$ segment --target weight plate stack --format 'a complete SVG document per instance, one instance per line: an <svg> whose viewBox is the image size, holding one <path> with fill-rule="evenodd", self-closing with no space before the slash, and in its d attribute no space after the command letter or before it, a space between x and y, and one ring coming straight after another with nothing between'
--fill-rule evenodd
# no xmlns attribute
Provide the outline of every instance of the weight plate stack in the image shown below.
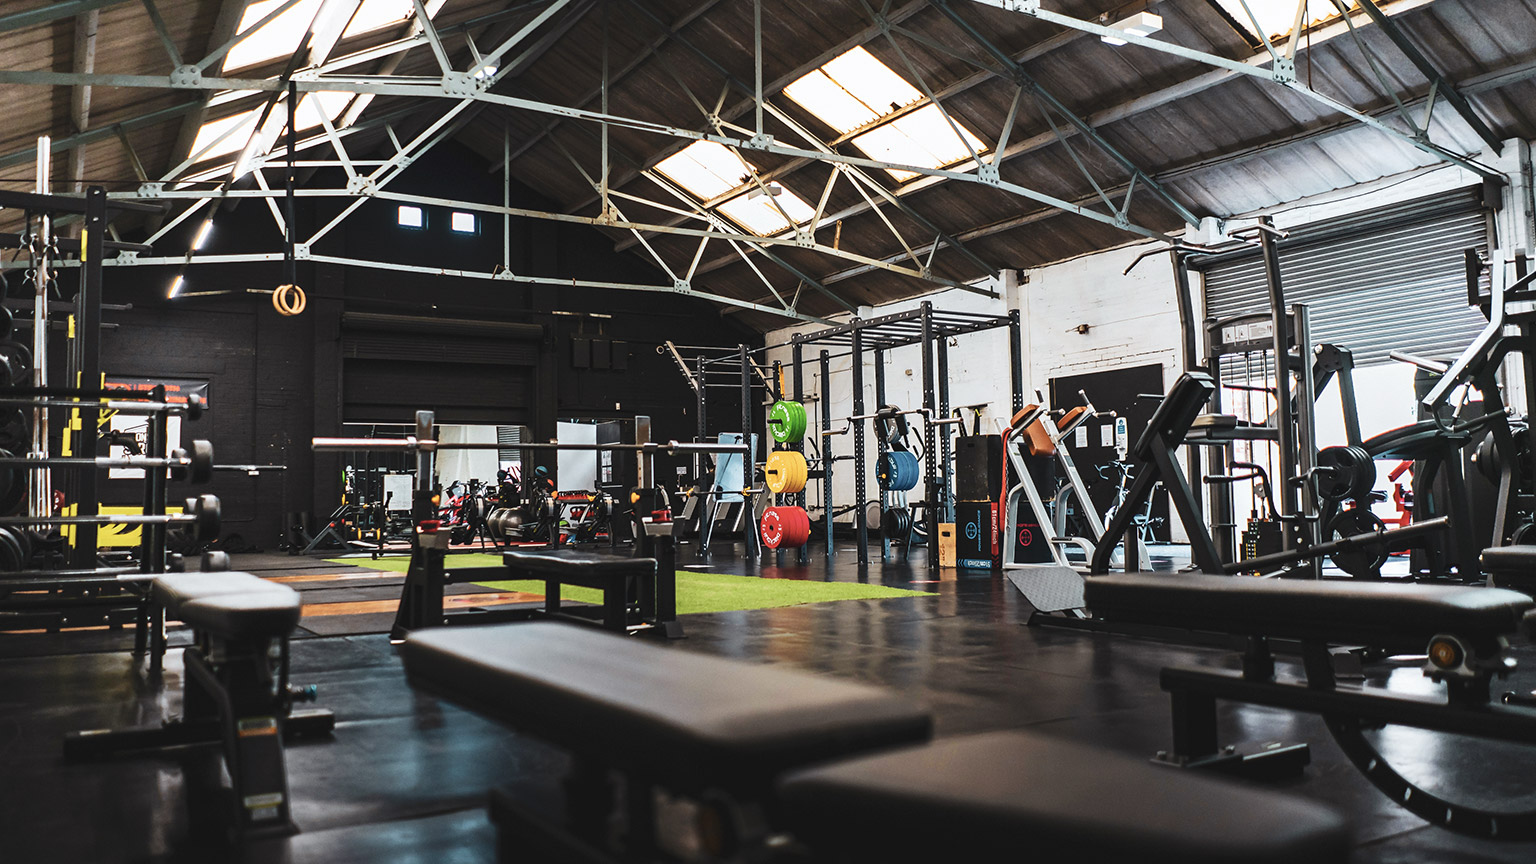
<svg viewBox="0 0 1536 864"><path fill-rule="evenodd" d="M800 507L786 506L769 507L764 513L760 527L760 533L763 544L769 549L790 548L798 548L808 542L810 533L810 522L807 512Z"/></svg>
<svg viewBox="0 0 1536 864"><path fill-rule="evenodd" d="M803 404L792 400L781 400L774 403L769 412L769 433L775 442L792 444L800 442L804 437L807 427L807 414Z"/></svg>
<svg viewBox="0 0 1536 864"><path fill-rule="evenodd" d="M1336 552L1330 556L1335 566L1357 578L1380 578L1380 568L1386 563L1388 557L1385 542ZM1367 534L1379 534L1387 530L1385 524L1367 508L1357 507L1342 511L1330 520L1326 529L1327 541Z"/></svg>
<svg viewBox="0 0 1536 864"><path fill-rule="evenodd" d="M1362 498L1368 495L1375 485L1376 471L1374 462L1367 451L1357 446L1331 446L1319 451L1317 459L1318 469L1315 474L1318 495L1326 500L1337 501Z"/></svg>
<svg viewBox="0 0 1536 864"><path fill-rule="evenodd" d="M889 451L881 457L877 471L877 478L882 488L891 491L909 491L915 488L921 478L921 474L916 456L908 451Z"/></svg>
<svg viewBox="0 0 1536 864"><path fill-rule="evenodd" d="M776 450L769 455L766 465L766 485L775 494L796 494L805 488L808 476L808 466L805 458L801 453L787 450Z"/></svg>

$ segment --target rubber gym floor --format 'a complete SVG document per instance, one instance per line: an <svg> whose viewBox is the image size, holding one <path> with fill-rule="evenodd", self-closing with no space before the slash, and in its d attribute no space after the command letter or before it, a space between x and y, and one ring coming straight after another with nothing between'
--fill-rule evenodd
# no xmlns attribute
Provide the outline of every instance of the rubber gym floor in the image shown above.
<svg viewBox="0 0 1536 864"><path fill-rule="evenodd" d="M1158 670L1169 664L1229 664L1228 652L1113 635L1026 626L1030 607L1005 579L986 572L929 571L918 556L912 563L875 563L863 579L937 594L686 616L687 635L670 650L707 652L879 684L926 701L936 711L938 736L1022 727L1147 757L1170 743L1168 699L1158 686ZM334 739L290 746L288 766L294 816L303 833L246 849L245 861L310 862L492 862L494 833L483 808L488 787L501 784L536 806L550 807L565 757L545 745L407 688L397 655L385 636L400 576L282 555L237 556L234 567L282 580L305 593L306 624L292 645L294 681L319 685L319 704L336 712ZM169 655L165 690L142 684L120 631L0 634L0 862L230 861L194 827L210 823L188 781L218 767L208 751L89 764L62 763L59 739L68 730L153 723L179 712L179 651ZM1352 768L1317 718L1262 708L1223 706L1223 732L1230 742L1307 741L1314 761L1304 777L1282 784L1299 795L1332 804L1348 815L1361 862L1536 861L1536 843L1504 844L1464 838L1427 825L1389 802ZM1381 746L1407 776L1465 798L1536 807L1532 750L1391 730ZM754 564L717 551L707 564L712 572L852 582L861 578L851 551L840 551L830 568L817 553L807 567ZM1536 689L1536 649L1524 644L1516 650L1526 668L1508 683L1516 689ZM1423 688L1416 664L1403 661L1390 678L1393 687ZM1018 861L1028 857L1029 837L1019 837L1017 848L998 852ZM172 645L186 643L185 631L175 631ZM1105 789L1105 807L1113 807L1114 789Z"/></svg>

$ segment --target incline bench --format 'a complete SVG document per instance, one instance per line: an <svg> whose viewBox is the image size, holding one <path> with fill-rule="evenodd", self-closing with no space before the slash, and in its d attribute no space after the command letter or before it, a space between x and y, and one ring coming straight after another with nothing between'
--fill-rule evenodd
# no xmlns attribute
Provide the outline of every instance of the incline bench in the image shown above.
<svg viewBox="0 0 1536 864"><path fill-rule="evenodd" d="M243 572L168 573L153 578L150 597L155 610L154 620L178 619L192 628L195 642L184 650L183 717L166 725L137 729L80 731L65 736L65 758L102 758L117 753L221 742L232 787L230 834L235 837L290 834L298 830L291 822L283 747L283 737L328 734L334 727L334 716L327 710L291 711L294 699L313 698L313 690L289 687L289 637L301 618L301 600L295 590Z"/></svg>
<svg viewBox="0 0 1536 864"><path fill-rule="evenodd" d="M798 860L973 860L1011 848L1039 854L1041 860L1125 860L1205 862L1343 861L1348 846L1342 822L1328 810L1280 796L1156 768L1144 762L1022 733L1003 733L929 743L930 713L897 695L865 685L671 649L554 622L430 630L412 635L401 651L410 683L559 746L573 754L563 823L536 815L503 793L491 798L501 860L582 861L652 860L679 849L701 848L715 860L747 851L778 856L794 846ZM658 817L658 809L693 816L694 832L659 829L678 820ZM623 775L623 795L612 788L615 774ZM610 826L623 825L615 844Z"/></svg>
<svg viewBox="0 0 1536 864"><path fill-rule="evenodd" d="M1423 819L1461 833L1500 839L1536 839L1536 812L1494 811L1452 802L1414 785L1395 771L1363 733L1384 723L1529 744L1536 742L1536 712L1491 701L1491 680L1513 670L1507 642L1536 604L1528 595L1502 589L1471 586L1283 580L1201 574L1126 573L1089 576L1084 595L1093 612L1109 621L1170 626L1246 637L1241 672L1210 669L1163 669L1160 683L1172 697L1174 740L1171 761L1193 767L1270 770L1276 760L1291 768L1306 764L1306 747L1271 748L1250 757L1217 744L1216 705L1217 698L1321 714L1344 752L1382 792ZM1390 692L1382 687L1338 688L1328 648L1337 645L1366 646L1392 654L1427 653L1425 675L1447 686L1444 699ZM1304 682L1278 681L1268 639L1301 640Z"/></svg>

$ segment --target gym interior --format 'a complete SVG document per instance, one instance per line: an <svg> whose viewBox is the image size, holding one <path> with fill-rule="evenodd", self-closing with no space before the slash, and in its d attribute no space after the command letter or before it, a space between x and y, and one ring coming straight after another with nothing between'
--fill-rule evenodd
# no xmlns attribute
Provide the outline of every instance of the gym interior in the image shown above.
<svg viewBox="0 0 1536 864"><path fill-rule="evenodd" d="M21 862L882 862L913 861L1420 862L1536 860L1536 111L1536 0L5 0L0 13L0 498L0 861Z"/></svg>

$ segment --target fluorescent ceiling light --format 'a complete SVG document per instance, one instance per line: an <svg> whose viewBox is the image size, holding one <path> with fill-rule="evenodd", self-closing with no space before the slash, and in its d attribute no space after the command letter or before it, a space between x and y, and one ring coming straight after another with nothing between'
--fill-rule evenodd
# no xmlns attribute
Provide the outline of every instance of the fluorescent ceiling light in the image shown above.
<svg viewBox="0 0 1536 864"><path fill-rule="evenodd" d="M170 286L168 294L168 298L174 299L178 295L183 283L183 276L179 274L173 278L173 281Z"/></svg>
<svg viewBox="0 0 1536 864"><path fill-rule="evenodd" d="M955 123L964 139L958 136L937 105L928 105L875 128L852 139L852 143L872 159L927 168L940 168L970 159L972 150L979 155L990 149L961 123ZM913 172L896 169L885 170L900 183L919 175Z"/></svg>
<svg viewBox="0 0 1536 864"><path fill-rule="evenodd" d="M778 193L770 196L742 194L719 205L718 211L751 232L763 236L776 234L809 220L814 216L815 209L791 190L779 186ZM791 221L785 219L785 213L789 216Z"/></svg>
<svg viewBox="0 0 1536 864"><path fill-rule="evenodd" d="M922 93L862 47L855 47L785 87L784 94L841 134L845 134L922 99Z"/></svg>
<svg viewBox="0 0 1536 864"><path fill-rule="evenodd" d="M657 164L655 169L703 201L711 200L742 185L756 168L725 146L711 141L697 141Z"/></svg>
<svg viewBox="0 0 1536 864"><path fill-rule="evenodd" d="M1257 44L1261 43L1261 35L1269 37L1272 41L1289 35L1295 23L1298 0L1208 0L1214 5L1237 27L1242 35L1251 42ZM1303 18L1303 30L1340 15L1331 0L1308 0L1307 9ZM1348 4L1352 10L1358 8L1358 4L1352 2ZM1255 30L1255 18L1257 22L1257 28L1263 30L1262 35Z"/></svg>
<svg viewBox="0 0 1536 864"><path fill-rule="evenodd" d="M1163 27L1162 16L1142 11L1109 25L1111 29L1137 36L1147 36L1160 31ZM1127 44L1126 40L1103 35L1101 41L1113 45L1122 45Z"/></svg>
<svg viewBox="0 0 1536 864"><path fill-rule="evenodd" d="M191 247L195 250L200 250L205 243L210 233L213 226L212 218L210 217L203 221Z"/></svg>

